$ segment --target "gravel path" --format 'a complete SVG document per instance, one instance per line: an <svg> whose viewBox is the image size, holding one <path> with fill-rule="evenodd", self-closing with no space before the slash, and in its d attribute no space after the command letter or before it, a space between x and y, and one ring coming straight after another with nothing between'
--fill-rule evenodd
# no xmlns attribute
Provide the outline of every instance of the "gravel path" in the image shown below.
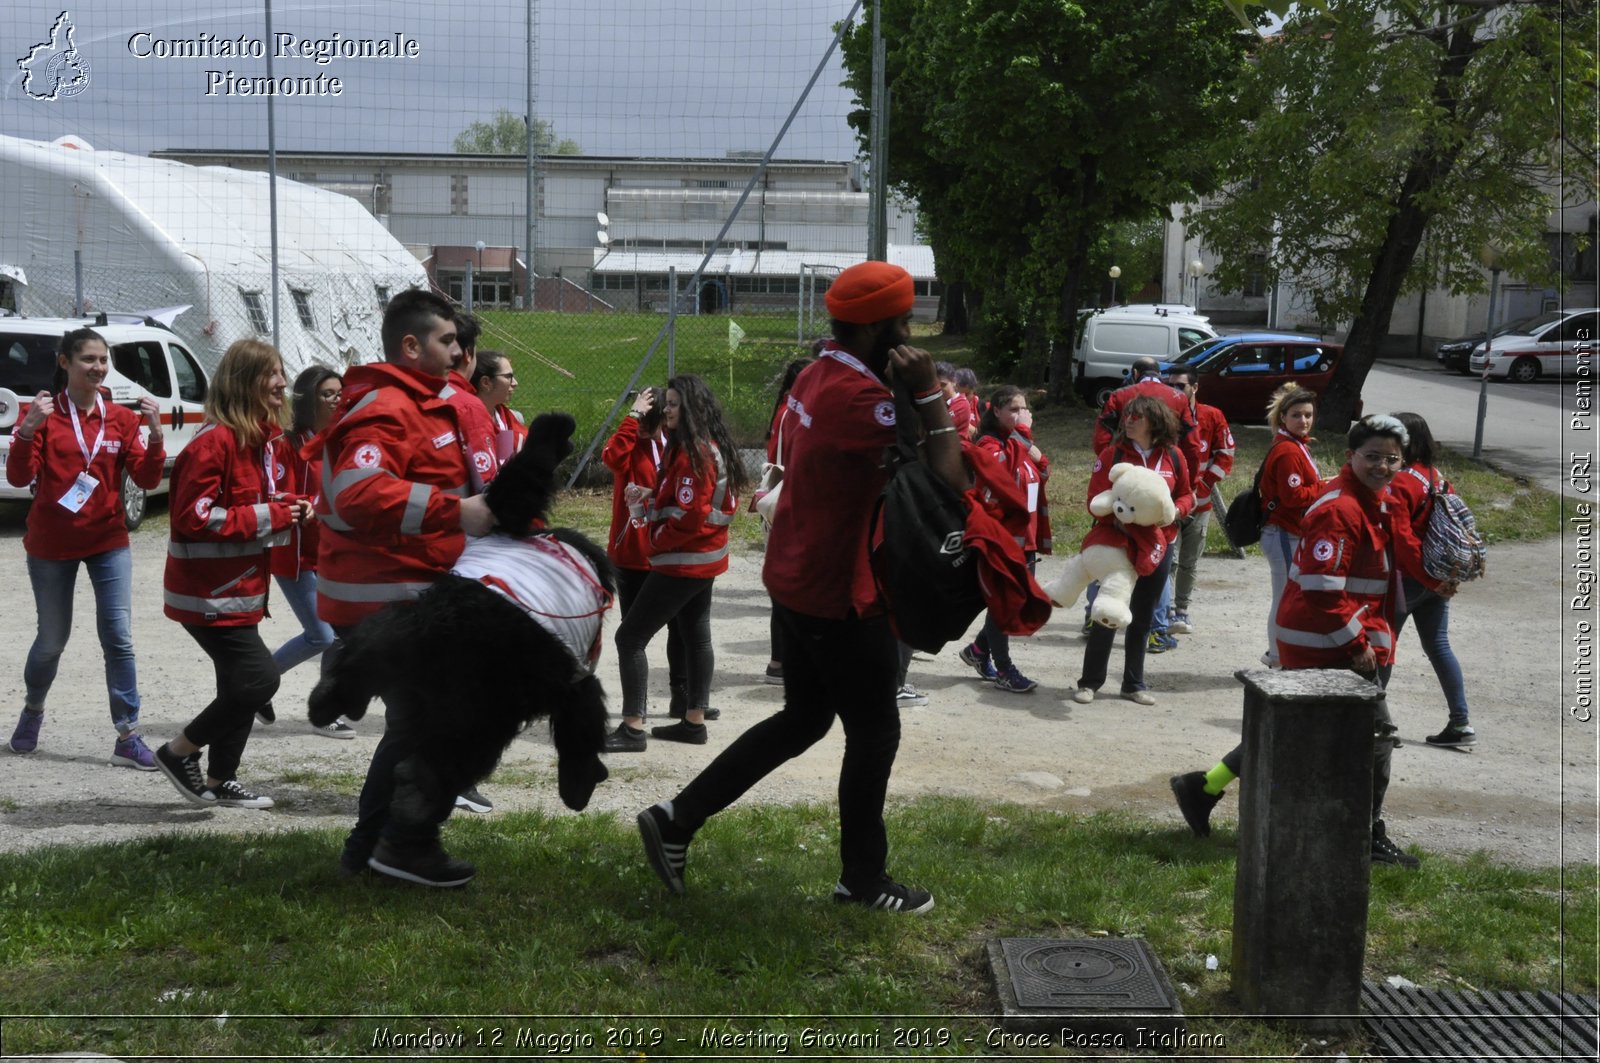
<svg viewBox="0 0 1600 1063"><path fill-rule="evenodd" d="M937 659L914 661L911 680L930 694L930 705L903 711L904 734L891 789L892 800L937 794L1019 802L1073 813L1123 807L1183 829L1166 784L1170 773L1208 767L1237 741L1243 696L1234 670L1252 666L1263 645L1268 573L1263 559L1203 561L1193 612L1198 630L1174 652L1149 658L1147 671L1158 704L1144 709L1112 696L1083 707L1068 698L1083 653L1078 610L1067 611L1032 639L1014 642L1015 660L1042 685L1030 695L1011 695L977 683L949 646ZM1488 580L1464 589L1452 610L1452 640L1465 668L1479 745L1473 754L1429 748L1421 740L1445 720L1441 695L1413 633L1404 635L1390 699L1406 745L1396 753L1388 817L1394 837L1435 851L1462 854L1479 850L1524 866L1594 861L1596 856L1596 724L1572 721L1562 699L1572 622L1560 599L1561 542L1497 546ZM268 832L349 825L356 801L313 785L315 775L363 773L382 719L375 710L352 742L317 737L303 720L303 700L316 676L308 665L284 677L277 726L257 728L245 756L243 778L279 801L269 812L196 808L180 800L162 775L108 767L112 742L87 580L80 580L77 629L51 696L39 751L29 757L0 753L0 851L119 840L166 831ZM645 754L612 756L613 777L597 791L590 814L629 813L677 790L747 725L779 707L782 691L759 682L767 659L768 603L759 581L760 553L741 553L717 585L713 627L718 667L713 700L724 712L705 748L655 744ZM211 695L212 667L186 634L159 612L166 529L159 521L134 536L135 620L145 732L153 745L173 734ZM23 566L20 512L8 506L0 516L0 570L13 574L0 614L0 640L10 666L0 694L8 729L23 699L21 666L34 632L34 615ZM503 765L519 783L490 780L481 787L501 809L561 809L553 787L553 750L537 726L508 750ZM838 730L764 782L746 802L832 801L843 741ZM262 633L271 646L295 633L292 617L266 620ZM600 675L616 691L615 664L609 648ZM665 707L665 676L658 668L651 689ZM1236 805L1231 799L1218 808L1218 818L1231 818Z"/></svg>

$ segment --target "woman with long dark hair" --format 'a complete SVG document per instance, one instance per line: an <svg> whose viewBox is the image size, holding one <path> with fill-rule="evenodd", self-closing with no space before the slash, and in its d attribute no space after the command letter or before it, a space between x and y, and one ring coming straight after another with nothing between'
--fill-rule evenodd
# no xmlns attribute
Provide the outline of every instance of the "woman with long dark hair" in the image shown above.
<svg viewBox="0 0 1600 1063"><path fill-rule="evenodd" d="M1394 636L1397 641L1408 618L1415 618L1419 640L1437 678L1447 705L1448 718L1443 730L1424 739L1431 745L1465 749L1476 744L1476 733L1471 725L1463 672L1449 641L1449 606L1457 586L1447 583L1430 587L1417 578L1422 573L1407 572L1401 560L1403 598L1394 621ZM1402 454L1406 464L1390 484L1391 506L1398 505L1409 517L1412 534L1419 539L1425 529L1435 493L1455 493L1436 466L1436 445L1426 420L1416 413L1402 412L1391 415L1404 426L1409 437ZM1393 661L1379 669L1381 684L1387 689Z"/></svg>
<svg viewBox="0 0 1600 1063"><path fill-rule="evenodd" d="M279 671L258 630L267 605L269 549L312 515L312 503L289 492L291 458L284 431L286 383L278 350L253 338L230 345L211 381L206 402L206 423L179 456L172 475L171 530L164 584L165 613L179 622L214 663L217 696L174 738L156 751L156 763L185 798L197 804L269 809L274 802L237 782L237 772L255 714L270 701L280 682ZM210 747L208 765L201 769L201 749Z"/></svg>
<svg viewBox="0 0 1600 1063"><path fill-rule="evenodd" d="M89 328L68 331L58 347L58 393L39 391L14 433L5 475L12 487L32 486L35 499L29 511L23 545L37 613L37 633L24 665L25 704L9 743L12 753L33 753L37 746L46 700L71 632L74 588L80 564L87 572L95 595L97 627L103 654L111 720L117 734L110 765L154 771L154 756L138 734L140 703L131 633L132 561L120 490L125 471L139 487L149 490L159 485L164 461L163 437L156 400L147 395L139 399L139 414L116 404L102 385L110 369L109 347L101 336ZM140 436L141 415L149 431L148 444Z"/></svg>
<svg viewBox="0 0 1600 1063"><path fill-rule="evenodd" d="M782 447L784 426L787 416L787 403L789 394L800 373L811 363L810 359L796 359L787 364L780 379L766 438L766 462L782 467L785 460ZM762 681L768 684L781 686L783 681L781 659L778 642L778 626L775 616L769 625L770 655ZM756 500L752 498L752 509Z"/></svg>
<svg viewBox="0 0 1600 1063"><path fill-rule="evenodd" d="M651 729L654 738L704 745L714 656L709 633L713 580L728 568L728 532L747 476L714 394L698 376L684 375L669 379L662 411L668 446L654 493L636 484L624 489L624 498L648 524L650 571L615 633L623 690L623 721L608 739L607 749L616 752L643 751L648 671L645 649L656 633L676 618L685 637L690 697L683 720Z"/></svg>
<svg viewBox="0 0 1600 1063"><path fill-rule="evenodd" d="M976 452L969 459L975 468L980 502L989 508L1022 549L1030 571L1034 567L1038 549L1040 507L1049 465L1042 452L1026 434L1032 418L1024 391L1009 385L997 388L977 425ZM976 670L978 675L1006 692L1026 693L1038 686L1036 681L1023 675L1013 662L1009 650L1009 638L988 613L978 638L959 652L960 660Z"/></svg>
<svg viewBox="0 0 1600 1063"><path fill-rule="evenodd" d="M317 557L320 525L311 520L294 526L288 544L271 551L271 570L278 587L303 630L282 644L272 655L281 675L313 658L320 658L333 644L335 636L331 627L317 616ZM342 392L342 375L327 366L316 365L303 370L295 380L291 398L292 422L288 437L290 481L293 490L311 499L313 506L321 488L322 449L306 449L311 440L328 425ZM327 726L314 728L315 732L330 738L353 739L356 729L342 717ZM276 718L270 704L256 716L267 724Z"/></svg>
<svg viewBox="0 0 1600 1063"><path fill-rule="evenodd" d="M494 432L496 460L503 463L520 450L527 437L528 429L521 414L510 408L508 403L517 386L516 374L508 358L501 351L487 349L477 351L471 382L477 396L487 410Z"/></svg>

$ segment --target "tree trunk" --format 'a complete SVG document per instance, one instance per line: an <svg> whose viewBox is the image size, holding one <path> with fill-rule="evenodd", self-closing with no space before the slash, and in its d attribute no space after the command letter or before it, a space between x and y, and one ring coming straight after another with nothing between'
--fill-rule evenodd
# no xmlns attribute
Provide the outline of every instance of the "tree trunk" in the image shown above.
<svg viewBox="0 0 1600 1063"><path fill-rule="evenodd" d="M964 336L970 332L970 322L966 296L967 287L964 281L954 281L944 286L942 295L943 335Z"/></svg>
<svg viewBox="0 0 1600 1063"><path fill-rule="evenodd" d="M1087 269L1089 238L1087 228L1080 226L1070 249L1066 274L1056 301L1058 315L1054 331L1057 338L1050 365L1049 395L1052 401L1065 402L1073 392L1073 355L1077 339L1078 313L1082 280Z"/></svg>
<svg viewBox="0 0 1600 1063"><path fill-rule="evenodd" d="M1341 433L1355 415L1365 381L1389 329L1395 304L1424 236L1433 211L1423 205L1429 193L1457 164L1461 149L1459 143L1453 147L1425 146L1413 154L1382 243L1377 251L1361 303L1344 343L1344 355L1333 379L1318 400L1318 425ZM1479 44L1469 28L1458 28L1451 36L1448 52L1438 71L1433 91L1434 101L1444 114L1454 117L1460 105L1455 90ZM1362 412L1386 413L1390 410L1373 410Z"/></svg>

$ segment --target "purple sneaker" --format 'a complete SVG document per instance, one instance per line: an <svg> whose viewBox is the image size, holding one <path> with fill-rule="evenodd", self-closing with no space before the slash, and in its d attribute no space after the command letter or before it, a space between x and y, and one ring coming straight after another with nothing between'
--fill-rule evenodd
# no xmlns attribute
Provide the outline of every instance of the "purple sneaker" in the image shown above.
<svg viewBox="0 0 1600 1063"><path fill-rule="evenodd" d="M22 754L31 753L35 751L44 713L42 709L37 711L24 708L9 743L9 747L13 753Z"/></svg>
<svg viewBox="0 0 1600 1063"><path fill-rule="evenodd" d="M145 744L137 732L130 732L117 739L110 761L110 766L120 766L142 771L158 771L153 751Z"/></svg>

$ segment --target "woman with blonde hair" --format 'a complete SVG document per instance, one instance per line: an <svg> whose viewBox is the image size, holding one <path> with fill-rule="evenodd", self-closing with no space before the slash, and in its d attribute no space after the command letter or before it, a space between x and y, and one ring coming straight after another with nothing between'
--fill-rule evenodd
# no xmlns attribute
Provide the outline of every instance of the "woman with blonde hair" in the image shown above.
<svg viewBox="0 0 1600 1063"><path fill-rule="evenodd" d="M1267 667L1279 668L1277 612L1287 583L1292 559L1301 539L1301 522L1306 512L1322 491L1322 481L1310 448L1317 398L1314 392L1290 381L1278 389L1269 400L1266 419L1275 436L1263 462L1259 485L1261 504L1267 516L1260 543L1268 562L1271 581L1271 602L1267 619L1267 649L1260 659Z"/></svg>
<svg viewBox="0 0 1600 1063"><path fill-rule="evenodd" d="M286 541L288 530L311 518L311 502L281 489L290 485L291 454L284 434L286 382L278 349L258 340L239 340L228 348L211 382L205 406L206 422L177 459L171 479L171 529L164 583L165 613L181 623L214 663L218 695L175 737L156 751L157 765L186 799L204 805L269 809L273 801L242 786L235 776L256 715L278 689L280 673L258 631L268 600L270 546ZM210 747L205 771L200 766L201 749Z"/></svg>

